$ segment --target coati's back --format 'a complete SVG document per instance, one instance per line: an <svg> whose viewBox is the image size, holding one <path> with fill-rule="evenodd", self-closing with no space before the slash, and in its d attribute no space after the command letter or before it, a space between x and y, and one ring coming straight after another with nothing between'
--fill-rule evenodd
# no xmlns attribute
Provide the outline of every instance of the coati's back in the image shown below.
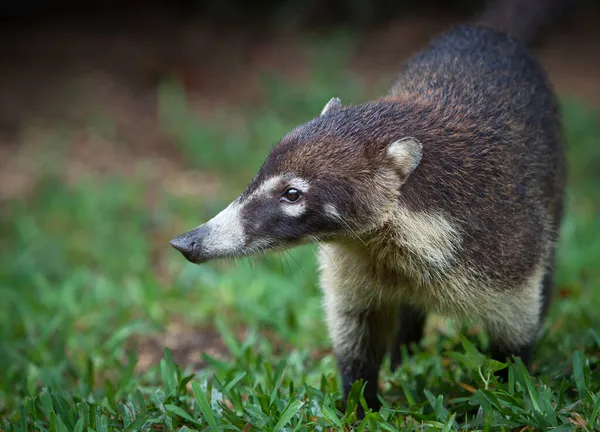
<svg viewBox="0 0 600 432"><path fill-rule="evenodd" d="M388 97L411 106L412 129L423 144L423 160L404 187L400 199L410 208L416 210L431 210L442 209L454 218L465 232L465 252L470 261L511 279L525 277L526 272L555 238L562 212L562 192L564 177L561 130L556 100L543 70L524 46L510 36L483 27L461 26L447 33L413 58L404 68Z"/></svg>

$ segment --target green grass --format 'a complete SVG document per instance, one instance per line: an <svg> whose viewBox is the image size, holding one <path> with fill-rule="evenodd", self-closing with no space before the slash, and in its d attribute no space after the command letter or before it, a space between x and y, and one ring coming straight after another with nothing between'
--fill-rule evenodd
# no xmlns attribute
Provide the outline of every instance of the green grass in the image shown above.
<svg viewBox="0 0 600 432"><path fill-rule="evenodd" d="M99 431L120 430L228 430L258 431L327 430L522 430L598 430L600 426L600 273L597 268L600 251L600 125L593 113L575 101L564 101L569 157L568 206L559 253L557 298L543 332L531 377L520 364L510 365L509 383L499 383L489 374L494 365L480 353L486 346L485 334L462 333L451 325L443 334L431 333L417 353L393 373L386 362L382 371L383 409L358 422L353 412L360 399L358 386L345 413L339 410L340 384L323 320L313 247L305 246L290 253L193 266L168 246L168 239L200 223L239 193L278 137L295 125L315 116L330 97L339 95L345 103L356 103L368 97L355 77L342 73L345 58L324 52L317 55L317 67L309 83L298 89L274 77L266 77L267 100L264 106L246 113L247 124L233 130L224 122L200 123L190 116L176 82L160 88L161 120L179 143L182 152L196 168L222 171L226 190L217 200L178 198L156 190L155 205L148 205L144 176L84 182L66 188L53 174L62 170L56 161L32 200L9 202L0 213L0 410L3 430ZM136 371L137 343L164 330L173 321L191 329L215 325L227 347L228 358L204 356L207 367L198 372L174 362L168 349L157 366L143 372Z"/></svg>

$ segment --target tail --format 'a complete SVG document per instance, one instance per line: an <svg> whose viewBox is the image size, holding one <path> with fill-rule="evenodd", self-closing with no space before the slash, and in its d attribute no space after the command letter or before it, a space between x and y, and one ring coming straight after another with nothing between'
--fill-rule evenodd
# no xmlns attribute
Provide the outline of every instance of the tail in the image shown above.
<svg viewBox="0 0 600 432"><path fill-rule="evenodd" d="M484 12L476 18L475 23L488 26L505 32L519 39L527 45L532 46L539 42L545 32L557 19L577 5L581 0L491 0Z"/></svg>

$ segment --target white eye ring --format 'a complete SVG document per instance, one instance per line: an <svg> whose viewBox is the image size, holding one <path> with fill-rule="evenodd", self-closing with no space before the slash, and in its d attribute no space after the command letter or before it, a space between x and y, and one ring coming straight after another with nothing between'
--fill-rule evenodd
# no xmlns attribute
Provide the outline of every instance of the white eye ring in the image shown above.
<svg viewBox="0 0 600 432"><path fill-rule="evenodd" d="M285 202L293 203L297 202L300 198L302 194L301 193L298 189L291 187L284 192L284 193L281 198L282 201L287 201Z"/></svg>

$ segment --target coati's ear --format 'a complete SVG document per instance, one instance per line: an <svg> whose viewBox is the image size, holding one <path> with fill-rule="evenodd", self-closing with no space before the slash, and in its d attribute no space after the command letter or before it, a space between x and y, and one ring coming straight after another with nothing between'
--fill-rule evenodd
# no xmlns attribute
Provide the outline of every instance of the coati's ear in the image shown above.
<svg viewBox="0 0 600 432"><path fill-rule="evenodd" d="M403 181L409 176L420 163L422 156L422 145L415 137L405 137L388 145L387 150L387 155L391 160L398 172L401 176Z"/></svg>
<svg viewBox="0 0 600 432"><path fill-rule="evenodd" d="M342 104L340 99L336 97L331 98L329 101L322 110L320 115L322 116L323 115L327 113L334 112L339 110L342 108Z"/></svg>

